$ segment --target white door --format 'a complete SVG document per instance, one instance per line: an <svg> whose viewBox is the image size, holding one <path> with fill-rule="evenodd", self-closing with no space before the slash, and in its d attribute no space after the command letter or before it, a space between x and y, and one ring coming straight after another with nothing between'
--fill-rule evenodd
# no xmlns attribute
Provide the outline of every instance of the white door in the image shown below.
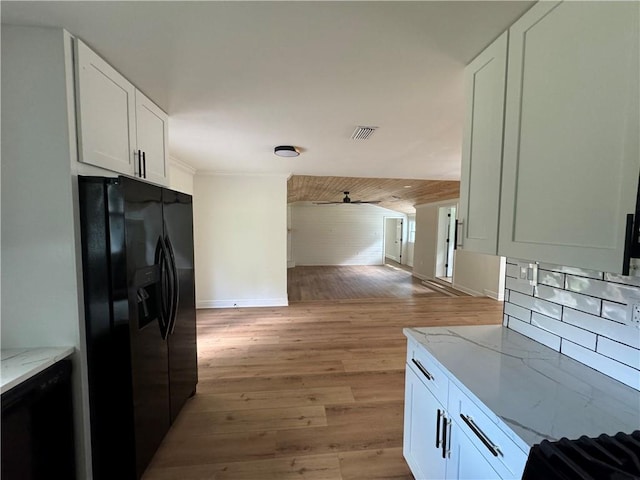
<svg viewBox="0 0 640 480"><path fill-rule="evenodd" d="M134 175L133 156L129 145L134 145L135 127L133 123L134 115L134 87L122 76L78 39L76 45L76 92L79 152L79 161L121 173Z"/></svg>
<svg viewBox="0 0 640 480"><path fill-rule="evenodd" d="M466 117L464 126L459 220L462 223L459 242L459 248L475 252L495 255L497 251L501 176L505 85L506 81L507 33L506 31L465 68Z"/></svg>
<svg viewBox="0 0 640 480"><path fill-rule="evenodd" d="M640 84L639 49L640 2L561 2L538 2L510 29L499 247L499 255L622 273L627 215L635 212L640 160L638 141L639 93Z"/></svg>
<svg viewBox="0 0 640 480"><path fill-rule="evenodd" d="M403 227L403 220L399 218L384 218L384 253L385 259L387 258L401 264L403 263L402 257L403 239L402 235Z"/></svg>
<svg viewBox="0 0 640 480"><path fill-rule="evenodd" d="M141 168L141 176L150 181L161 184L165 184L167 179L166 168L168 133L168 117L164 112L140 92L136 90L136 135L137 141L134 154L137 162L140 162L140 166L136 168L137 172ZM142 159L138 159L138 150L142 155Z"/></svg>

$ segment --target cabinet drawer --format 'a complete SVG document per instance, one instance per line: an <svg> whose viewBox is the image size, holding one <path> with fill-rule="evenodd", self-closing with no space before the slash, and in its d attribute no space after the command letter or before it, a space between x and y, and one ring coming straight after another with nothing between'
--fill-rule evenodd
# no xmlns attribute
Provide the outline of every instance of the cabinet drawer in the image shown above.
<svg viewBox="0 0 640 480"><path fill-rule="evenodd" d="M409 341L407 351L407 364L418 376L439 401L443 405L447 406L448 396L448 378L439 366L435 362L430 354L423 348L413 341Z"/></svg>
<svg viewBox="0 0 640 480"><path fill-rule="evenodd" d="M450 398L448 411L450 415L460 428L472 441L475 446L489 462L492 468L496 470L502 479L520 479L524 470L527 458L527 454L521 450L497 424L475 403L468 398L455 384L451 383L449 387Z"/></svg>

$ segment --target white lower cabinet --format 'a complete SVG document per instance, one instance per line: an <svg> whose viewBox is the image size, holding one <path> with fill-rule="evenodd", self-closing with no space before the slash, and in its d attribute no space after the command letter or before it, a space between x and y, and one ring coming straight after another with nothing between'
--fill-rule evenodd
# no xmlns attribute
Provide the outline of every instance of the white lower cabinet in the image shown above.
<svg viewBox="0 0 640 480"><path fill-rule="evenodd" d="M404 455L416 479L445 479L446 460L443 456L442 444L440 444L442 419L445 409L414 372L411 368L406 368L405 397L405 410L403 448Z"/></svg>
<svg viewBox="0 0 640 480"><path fill-rule="evenodd" d="M403 454L416 480L460 480L465 479L472 480L521 479L528 455L491 419L494 415L463 392L452 378L425 349L409 340L406 369Z"/></svg>
<svg viewBox="0 0 640 480"><path fill-rule="evenodd" d="M447 463L446 479L472 480L494 480L500 477L490 464L475 446L472 440L465 434L457 423L453 421L451 433L451 441L450 456Z"/></svg>

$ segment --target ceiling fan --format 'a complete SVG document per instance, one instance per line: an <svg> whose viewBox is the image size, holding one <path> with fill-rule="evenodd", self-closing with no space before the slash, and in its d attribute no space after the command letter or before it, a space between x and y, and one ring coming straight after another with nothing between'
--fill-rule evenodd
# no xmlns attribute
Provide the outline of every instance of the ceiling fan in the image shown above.
<svg viewBox="0 0 640 480"><path fill-rule="evenodd" d="M349 197L349 191L344 191L345 196L342 201L324 202L313 202L318 205L335 204L377 204L381 202L372 200L371 201L353 200Z"/></svg>

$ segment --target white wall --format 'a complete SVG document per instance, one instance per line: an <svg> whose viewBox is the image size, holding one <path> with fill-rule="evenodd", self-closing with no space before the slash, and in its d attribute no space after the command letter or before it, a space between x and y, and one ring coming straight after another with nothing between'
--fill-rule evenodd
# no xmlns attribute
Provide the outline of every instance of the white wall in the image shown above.
<svg viewBox="0 0 640 480"><path fill-rule="evenodd" d="M403 259L405 259L408 266L413 267L414 265L415 238L411 234L411 225L413 222L413 227L415 232L415 227L416 215L412 214L407 216L407 221L405 222L406 228L405 227L406 232L405 253L403 253Z"/></svg>
<svg viewBox="0 0 640 480"><path fill-rule="evenodd" d="M287 176L211 175L197 173L194 179L194 232L196 272L196 303L198 308L287 305Z"/></svg>
<svg viewBox="0 0 640 480"><path fill-rule="evenodd" d="M77 211L76 180L72 168L76 161L75 125L71 57L71 37L61 29L3 26L2 31L2 209L2 324L1 328L2 348L50 346L74 346L77 352L72 356L76 450L76 460L79 478L91 478L87 388L81 289L81 264L78 230L75 215Z"/></svg>
<svg viewBox="0 0 640 480"><path fill-rule="evenodd" d="M383 239L385 218L390 217L405 218L402 214L370 204L328 205L293 204L291 208L292 246L292 253L296 265L380 265L384 263L384 243Z"/></svg>
<svg viewBox="0 0 640 480"><path fill-rule="evenodd" d="M458 249L455 253L453 285L457 289L475 296L488 296L495 299L503 300L504 296L504 280L506 259L503 257L481 254Z"/></svg>
<svg viewBox="0 0 640 480"><path fill-rule="evenodd" d="M421 279L433 279L435 276L436 262L437 242L438 210L439 204L416 205L416 231L413 260L413 275Z"/></svg>
<svg viewBox="0 0 640 480"><path fill-rule="evenodd" d="M169 188L181 192L193 195L194 187L194 180L195 170L189 165L173 157L169 157L168 164Z"/></svg>
<svg viewBox="0 0 640 480"><path fill-rule="evenodd" d="M501 300L503 299L504 285L504 269L505 261L503 257L479 254L462 250L456 250L454 260L453 285L457 289L475 296L488 296ZM414 250L414 256L413 275L421 279L432 279L436 278L439 213L439 208L447 205L456 206L457 199L441 202L416 206L416 240ZM444 223L443 228L448 227Z"/></svg>

